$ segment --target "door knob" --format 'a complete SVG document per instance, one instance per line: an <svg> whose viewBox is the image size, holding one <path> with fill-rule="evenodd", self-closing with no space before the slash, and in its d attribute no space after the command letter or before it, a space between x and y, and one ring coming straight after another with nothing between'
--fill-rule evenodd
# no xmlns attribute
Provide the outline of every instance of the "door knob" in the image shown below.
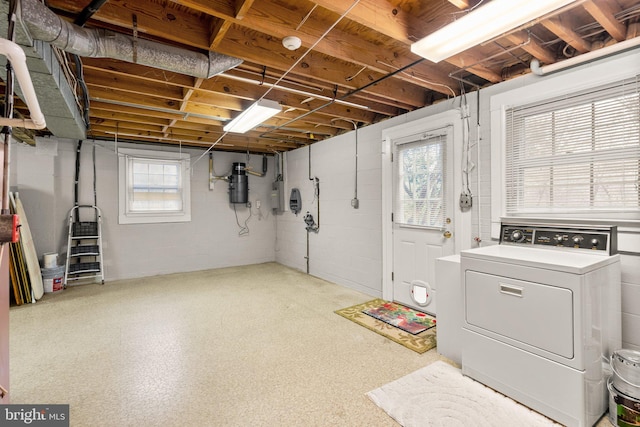
<svg viewBox="0 0 640 427"><path fill-rule="evenodd" d="M452 237L452 233L448 230L443 233L443 237L447 238L447 239Z"/></svg>

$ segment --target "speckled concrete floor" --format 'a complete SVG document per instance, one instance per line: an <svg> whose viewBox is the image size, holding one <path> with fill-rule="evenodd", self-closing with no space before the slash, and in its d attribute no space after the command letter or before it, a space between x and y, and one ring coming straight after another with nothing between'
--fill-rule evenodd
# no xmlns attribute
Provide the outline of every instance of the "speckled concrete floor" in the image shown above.
<svg viewBox="0 0 640 427"><path fill-rule="evenodd" d="M47 294L38 304L11 308L11 403L70 403L71 426L392 426L398 425L365 396L366 392L418 369L440 358L435 349L420 355L333 313L338 309L364 302L373 297L306 275L274 263L114 282L101 285L75 286L56 294Z"/></svg>

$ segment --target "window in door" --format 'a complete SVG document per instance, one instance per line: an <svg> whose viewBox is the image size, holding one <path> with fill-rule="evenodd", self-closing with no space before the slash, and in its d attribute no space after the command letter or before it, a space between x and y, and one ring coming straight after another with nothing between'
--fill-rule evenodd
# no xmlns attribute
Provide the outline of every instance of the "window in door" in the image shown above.
<svg viewBox="0 0 640 427"><path fill-rule="evenodd" d="M420 139L405 143L396 144L395 157L396 181L394 222L400 225L435 228L443 229L445 225L445 205L444 188L446 141L446 134L438 135L423 135Z"/></svg>

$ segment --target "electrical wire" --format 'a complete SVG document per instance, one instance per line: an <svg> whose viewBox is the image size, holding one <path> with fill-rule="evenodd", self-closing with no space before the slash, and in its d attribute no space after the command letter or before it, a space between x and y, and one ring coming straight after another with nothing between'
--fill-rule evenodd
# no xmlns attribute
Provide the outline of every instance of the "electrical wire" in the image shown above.
<svg viewBox="0 0 640 427"><path fill-rule="evenodd" d="M469 159L470 143L470 127L469 118L470 114L468 100L467 102L466 92L464 88L464 84L460 82L461 91L460 104L462 112L463 128L462 178L463 192L467 195L471 195L469 180L469 169L470 163Z"/></svg>
<svg viewBox="0 0 640 427"><path fill-rule="evenodd" d="M260 101L276 87L308 54L314 49L339 22L361 1L359 0L355 0L351 6L344 12L337 19L316 41L313 45L308 48L276 81L256 102ZM228 133L226 130L205 152L194 161L192 165L194 165L198 162L214 148ZM336 101L331 101L329 105Z"/></svg>
<svg viewBox="0 0 640 427"><path fill-rule="evenodd" d="M237 212L236 205L235 203L233 204L235 216L237 224L240 229L238 233L239 236L244 236L249 234L249 228L247 223L252 216L251 208L249 208L249 215L245 221L244 220L244 225L241 225L238 218L238 214Z"/></svg>
<svg viewBox="0 0 640 427"><path fill-rule="evenodd" d="M451 13L451 15L466 14L472 11L481 5L484 1L485 0L480 0L478 3L471 7L460 11L458 11Z"/></svg>
<svg viewBox="0 0 640 427"><path fill-rule="evenodd" d="M453 89L449 86L444 84L438 83L424 79L403 71L401 74L405 75L412 78L413 79L424 83L427 84L435 86L443 87L447 89L452 93L453 97L457 96L456 95ZM392 65L378 60L377 62L383 65L393 69L398 70L399 68Z"/></svg>

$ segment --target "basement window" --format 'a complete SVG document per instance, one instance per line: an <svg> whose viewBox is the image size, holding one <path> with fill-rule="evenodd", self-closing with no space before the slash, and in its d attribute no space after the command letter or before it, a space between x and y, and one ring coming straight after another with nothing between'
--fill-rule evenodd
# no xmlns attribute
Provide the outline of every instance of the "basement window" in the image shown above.
<svg viewBox="0 0 640 427"><path fill-rule="evenodd" d="M512 108L506 110L506 214L510 216L555 214L553 216L574 215L594 215L612 218L626 217L637 219L640 212L640 106L639 79L630 79L552 99Z"/></svg>
<svg viewBox="0 0 640 427"><path fill-rule="evenodd" d="M144 150L130 149L119 149L118 153L119 157L119 224L175 222L185 222L190 221L190 182L188 172L189 164L189 155L167 152L152 152Z"/></svg>

